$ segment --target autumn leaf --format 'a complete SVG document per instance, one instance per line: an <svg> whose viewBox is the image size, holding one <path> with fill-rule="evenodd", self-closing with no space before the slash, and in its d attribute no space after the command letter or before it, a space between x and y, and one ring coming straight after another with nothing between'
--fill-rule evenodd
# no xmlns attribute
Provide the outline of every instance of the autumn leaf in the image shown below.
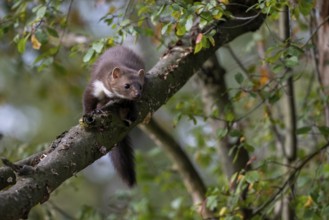
<svg viewBox="0 0 329 220"><path fill-rule="evenodd" d="M219 0L219 2L225 4L225 5L229 4L229 0Z"/></svg>
<svg viewBox="0 0 329 220"><path fill-rule="evenodd" d="M41 44L35 36L34 33L31 37L31 39L32 47L37 50L39 50L41 46Z"/></svg>
<svg viewBox="0 0 329 220"><path fill-rule="evenodd" d="M204 34L200 33L197 35L196 42L196 44L199 44L201 42L203 35Z"/></svg>
<svg viewBox="0 0 329 220"><path fill-rule="evenodd" d="M314 201L313 203L313 200L311 196L308 196L306 201L304 205L305 208L307 208L313 205Z"/></svg>
<svg viewBox="0 0 329 220"><path fill-rule="evenodd" d="M260 86L264 86L265 85L269 82L270 76L270 74L268 68L265 66L261 66L260 71L260 78L259 82Z"/></svg>

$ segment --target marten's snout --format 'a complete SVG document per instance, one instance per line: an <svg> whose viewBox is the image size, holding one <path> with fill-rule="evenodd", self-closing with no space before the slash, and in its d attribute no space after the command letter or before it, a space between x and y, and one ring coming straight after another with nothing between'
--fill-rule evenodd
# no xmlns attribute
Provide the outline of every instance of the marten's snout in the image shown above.
<svg viewBox="0 0 329 220"><path fill-rule="evenodd" d="M134 96L134 99L140 99L141 97L141 92L136 92Z"/></svg>

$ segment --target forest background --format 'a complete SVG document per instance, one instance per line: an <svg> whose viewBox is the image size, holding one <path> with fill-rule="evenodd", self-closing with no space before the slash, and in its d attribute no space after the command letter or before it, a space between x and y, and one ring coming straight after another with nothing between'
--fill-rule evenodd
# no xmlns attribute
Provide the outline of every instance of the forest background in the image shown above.
<svg viewBox="0 0 329 220"><path fill-rule="evenodd" d="M329 129L328 87L329 83L329 3L323 0L277 1L266 0L250 1L75 1L48 0L15 1L8 0L0 2L0 67L0 154L5 166L1 168L0 217L4 217L6 207L17 207L17 216L33 219L191 219L321 219L329 214L328 187L329 169L327 153ZM15 188L27 185L25 180L40 175L35 171L25 171L11 163L21 160L58 144L56 140L65 137L63 132L78 124L78 129L83 129L79 120L82 116L82 96L93 63L104 50L116 44L123 44L133 49L145 60L150 80L145 92L145 100L151 100L149 107L145 101L141 103L141 117L131 128L115 130L112 134L124 134L130 130L135 149L138 185L132 189L127 189L117 177L108 156L103 157L80 172L71 172L71 178L53 188L43 184L47 192L30 213L23 196L15 203L10 199ZM10 178L17 178L17 183L11 188L8 183L13 183ZM60 160L76 163L63 155ZM80 162L86 166L88 162L82 157ZM31 161L17 164L31 166ZM55 174L60 176L63 170L58 169Z"/></svg>

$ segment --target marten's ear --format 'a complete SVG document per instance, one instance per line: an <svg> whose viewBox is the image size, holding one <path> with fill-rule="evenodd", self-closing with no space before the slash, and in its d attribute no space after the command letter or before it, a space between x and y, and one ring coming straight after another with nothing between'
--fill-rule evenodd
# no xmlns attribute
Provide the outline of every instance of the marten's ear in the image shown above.
<svg viewBox="0 0 329 220"><path fill-rule="evenodd" d="M138 76L140 77L144 77L145 74L144 69L140 69L138 72Z"/></svg>
<svg viewBox="0 0 329 220"><path fill-rule="evenodd" d="M115 67L112 71L112 75L111 73L113 79L116 79L121 77L121 71L119 67Z"/></svg>

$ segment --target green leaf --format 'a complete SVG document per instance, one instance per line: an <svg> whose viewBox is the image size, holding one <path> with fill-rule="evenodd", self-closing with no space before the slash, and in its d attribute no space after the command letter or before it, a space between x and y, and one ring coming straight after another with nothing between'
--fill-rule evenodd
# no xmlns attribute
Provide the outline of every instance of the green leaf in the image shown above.
<svg viewBox="0 0 329 220"><path fill-rule="evenodd" d="M304 50L300 47L296 45L292 45L294 44L290 45L287 51L288 54L292 56L299 56L303 54L304 54Z"/></svg>
<svg viewBox="0 0 329 220"><path fill-rule="evenodd" d="M254 183L258 181L259 181L260 177L259 172L257 171L250 171L246 173L245 178L248 183Z"/></svg>
<svg viewBox="0 0 329 220"><path fill-rule="evenodd" d="M244 142L243 147L250 153L251 153L255 151L255 149L252 145L245 143Z"/></svg>
<svg viewBox="0 0 329 220"><path fill-rule="evenodd" d="M207 37L212 46L215 46L215 41L213 37L211 36L209 36Z"/></svg>
<svg viewBox="0 0 329 220"><path fill-rule="evenodd" d="M298 128L296 132L298 136L299 135L301 134L305 134L309 133L309 131L313 128L309 126L305 126L305 127Z"/></svg>
<svg viewBox="0 0 329 220"><path fill-rule="evenodd" d="M197 119L192 115L190 114L189 113L188 118L193 121L194 125L198 124L197 123Z"/></svg>
<svg viewBox="0 0 329 220"><path fill-rule="evenodd" d="M211 210L215 210L217 207L217 202L218 204L217 199L218 201L217 196L211 195L212 196L208 196L206 200L206 206Z"/></svg>
<svg viewBox="0 0 329 220"><path fill-rule="evenodd" d="M236 129L232 129L229 134L231 137L240 137L242 135L241 131L240 131Z"/></svg>
<svg viewBox="0 0 329 220"><path fill-rule="evenodd" d="M244 77L242 73L237 73L237 75L236 73L234 77L237 83L240 84L244 81Z"/></svg>
<svg viewBox="0 0 329 220"><path fill-rule="evenodd" d="M48 36L45 32L44 33L42 29L38 29L35 33L35 35L40 42L41 43L43 44L47 42L48 40Z"/></svg>
<svg viewBox="0 0 329 220"><path fill-rule="evenodd" d="M104 21L109 27L111 25L114 19L115 18L112 17L104 19Z"/></svg>
<svg viewBox="0 0 329 220"><path fill-rule="evenodd" d="M292 56L290 57L286 59L285 58L285 63L287 67L292 67L296 66L299 62L298 57L296 56Z"/></svg>
<svg viewBox="0 0 329 220"><path fill-rule="evenodd" d="M270 94L268 98L269 102L272 104L273 104L280 100L281 96L281 95L280 91L276 91L274 94Z"/></svg>
<svg viewBox="0 0 329 220"><path fill-rule="evenodd" d="M23 0L18 0L12 5L11 9L15 9L19 7L22 3Z"/></svg>
<svg viewBox="0 0 329 220"><path fill-rule="evenodd" d="M217 129L217 137L220 139L224 138L227 134L228 133L228 129L225 127L226 128L221 128Z"/></svg>
<svg viewBox="0 0 329 220"><path fill-rule="evenodd" d="M186 33L186 29L184 25L181 25L179 22L178 25L176 27L176 35L178 36L182 36Z"/></svg>
<svg viewBox="0 0 329 220"><path fill-rule="evenodd" d="M197 52L201 51L202 47L202 43L201 42L197 44L196 43L194 50L194 54L199 53Z"/></svg>
<svg viewBox="0 0 329 220"><path fill-rule="evenodd" d="M48 57L44 59L43 59L40 66L39 65L37 69L38 71L39 72L40 72L45 68L49 66L53 63L54 59L53 57Z"/></svg>
<svg viewBox="0 0 329 220"><path fill-rule="evenodd" d="M51 27L47 27L47 30L48 34L52 36L52 37L59 38L59 36L57 30Z"/></svg>
<svg viewBox="0 0 329 220"><path fill-rule="evenodd" d="M36 18L39 19L43 18L45 16L47 8L46 6L42 6L37 10L36 14Z"/></svg>
<svg viewBox="0 0 329 220"><path fill-rule="evenodd" d="M100 53L102 50L104 46L104 42L100 41L96 42L95 41L92 45L92 48L97 52L95 53Z"/></svg>
<svg viewBox="0 0 329 220"><path fill-rule="evenodd" d="M160 8L156 14L158 16L160 16L163 12L167 6L166 4L163 4Z"/></svg>
<svg viewBox="0 0 329 220"><path fill-rule="evenodd" d="M212 13L214 19L219 20L221 19L223 15L223 11L221 10L214 10Z"/></svg>
<svg viewBox="0 0 329 220"><path fill-rule="evenodd" d="M130 20L128 19L123 19L125 20L121 21L120 26L123 27L128 26L130 24Z"/></svg>
<svg viewBox="0 0 329 220"><path fill-rule="evenodd" d="M181 8L179 4L175 3L171 4L172 9L175 11L180 11Z"/></svg>
<svg viewBox="0 0 329 220"><path fill-rule="evenodd" d="M319 131L320 131L323 136L328 137L329 135L329 127L323 126L318 126Z"/></svg>
<svg viewBox="0 0 329 220"><path fill-rule="evenodd" d="M25 51L27 39L27 37L23 38L22 38L18 41L17 48L19 53L23 54Z"/></svg>
<svg viewBox="0 0 329 220"><path fill-rule="evenodd" d="M279 64L273 66L273 70L272 68L273 73L282 73L284 70L285 69L284 64L283 66L280 62Z"/></svg>
<svg viewBox="0 0 329 220"><path fill-rule="evenodd" d="M90 61L95 52L96 51L92 48L89 48L87 52L83 58L83 62L86 63Z"/></svg>
<svg viewBox="0 0 329 220"><path fill-rule="evenodd" d="M211 32L206 35L209 36L213 37L216 33L217 31L214 29L213 29L210 31Z"/></svg>
<svg viewBox="0 0 329 220"><path fill-rule="evenodd" d="M299 8L302 14L305 16L309 15L311 11L313 8L313 1L309 0L301 0L297 1L299 2Z"/></svg>
<svg viewBox="0 0 329 220"><path fill-rule="evenodd" d="M280 51L271 56L266 58L266 61L271 64L274 63L282 57L282 51Z"/></svg>
<svg viewBox="0 0 329 220"><path fill-rule="evenodd" d="M149 12L149 8L151 8L147 5L144 6L139 8L138 12L137 13L138 17L139 16L143 14L147 14Z"/></svg>
<svg viewBox="0 0 329 220"><path fill-rule="evenodd" d="M205 35L204 37L202 37L201 41L203 49L204 48L209 48L209 42L207 37Z"/></svg>
<svg viewBox="0 0 329 220"><path fill-rule="evenodd" d="M161 31L162 36L163 35L166 34L167 31L170 30L172 24L170 23L165 24L162 28Z"/></svg>
<svg viewBox="0 0 329 220"><path fill-rule="evenodd" d="M185 26L186 31L192 30L191 29L193 25L193 16L191 15L189 15L186 21Z"/></svg>
<svg viewBox="0 0 329 220"><path fill-rule="evenodd" d="M232 122L235 118L235 116L233 112L226 112L225 116L225 120L229 122Z"/></svg>

